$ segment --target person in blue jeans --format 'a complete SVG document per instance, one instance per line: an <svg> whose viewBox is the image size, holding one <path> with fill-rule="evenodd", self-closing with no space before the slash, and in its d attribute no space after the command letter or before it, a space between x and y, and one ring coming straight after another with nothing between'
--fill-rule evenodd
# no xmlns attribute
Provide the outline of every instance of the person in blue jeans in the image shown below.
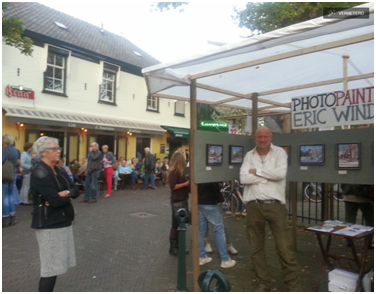
<svg viewBox="0 0 376 294"><path fill-rule="evenodd" d="M221 201L220 183L205 183L203 184L198 184L198 208L199 230L199 264L202 265L211 262L212 258L207 256L205 249L204 238L208 222L210 224L215 234L219 253L221 258L221 268L228 268L233 267L236 263L236 261L231 259L228 254L222 216L219 204Z"/></svg>
<svg viewBox="0 0 376 294"><path fill-rule="evenodd" d="M101 168L102 153L99 149L98 143L94 142L90 144L89 153L88 155L89 157L87 165L87 173L85 181L85 195L84 200L78 202L82 203L88 203L92 204L97 202L98 186L98 180Z"/></svg>
<svg viewBox="0 0 376 294"><path fill-rule="evenodd" d="M148 189L149 185L149 182L151 185L150 189L155 189L155 179L154 175L155 165L155 159L154 155L150 153L150 148L146 147L148 148L143 149L145 150L145 162L144 173L145 171L144 180L144 189Z"/></svg>
<svg viewBox="0 0 376 294"><path fill-rule="evenodd" d="M2 182L2 227L7 227L10 225L15 225L15 220L16 216L15 205L13 194L13 190L15 185L16 175L16 166L19 159L19 153L17 149L13 146L14 140L11 134L4 134L2 137L2 164L4 164L7 158L13 164L14 170L14 178L12 181Z"/></svg>

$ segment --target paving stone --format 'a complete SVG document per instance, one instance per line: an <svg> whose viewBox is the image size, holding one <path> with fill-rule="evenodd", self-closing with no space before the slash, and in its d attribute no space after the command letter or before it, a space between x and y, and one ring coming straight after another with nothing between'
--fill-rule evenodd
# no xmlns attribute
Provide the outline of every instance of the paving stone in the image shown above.
<svg viewBox="0 0 376 294"><path fill-rule="evenodd" d="M115 190L110 198L99 197L97 204L78 204L82 197L73 201L77 214L73 228L75 242L77 266L57 278L55 292L169 292L177 290L177 257L168 255L169 243L168 237L171 223L170 191L167 186L152 190ZM31 220L31 206L16 206L17 225L2 229L2 291L7 292L37 292L40 270L39 253L34 230L30 228ZM221 269L214 233L210 229L209 236L214 252L208 255L214 258L212 262L200 267L201 271L212 269L222 270L232 285L232 291L243 292L255 291L257 285L253 282L254 276L251 265L249 247L245 232L245 217L237 218L225 218L225 225L229 232L234 247L239 251L238 255L230 256L238 262L235 267L228 269ZM312 291L322 260L315 235L299 230L297 234L298 238L298 251L296 255L301 273L301 279L304 291ZM277 290L285 291L281 278L281 272L278 257L275 251L274 241L269 233L265 241L269 268ZM186 256L187 289L193 292L192 257L191 253ZM187 247L191 251L192 230L189 226L186 233ZM327 279L323 278L321 291L327 291ZM369 265L373 263L373 252L369 252ZM338 243L342 240L332 240ZM346 246L340 248L345 251Z"/></svg>

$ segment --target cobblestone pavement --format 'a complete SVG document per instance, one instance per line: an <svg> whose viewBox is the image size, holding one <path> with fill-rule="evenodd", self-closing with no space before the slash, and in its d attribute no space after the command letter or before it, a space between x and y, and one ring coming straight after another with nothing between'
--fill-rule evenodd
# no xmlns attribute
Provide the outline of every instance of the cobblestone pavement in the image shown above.
<svg viewBox="0 0 376 294"><path fill-rule="evenodd" d="M96 204L81 204L77 202L83 197L73 200L78 215L74 227L77 266L71 269L65 274L58 277L55 292L94 292L98 291L109 292L165 292L176 291L177 283L177 258L168 254L169 241L168 237L171 220L169 201L169 188L160 187L155 190L126 190L114 191L110 198L100 197ZM40 270L39 253L34 231L30 227L31 219L31 206L17 206L17 224L13 227L3 228L2 233L2 291L7 292L37 292ZM222 269L232 285L232 292L254 291L257 287L251 268L249 249L245 234L245 218L230 217L224 220L233 243L239 254L231 257L238 262L234 268ZM296 252L302 284L304 291L312 291L322 260L315 235L299 229L297 234L298 238L298 251ZM274 291L284 291L279 262L275 251L273 238L269 231L266 240L268 263L274 283ZM208 255L214 258L212 262L201 267L201 271L212 269L220 269L220 261L214 234L211 229L209 236L214 252ZM190 253L187 257L187 289L193 292L192 258ZM342 239L334 239L332 246L342 254L351 254ZM191 227L187 231L187 248L191 250ZM324 275L320 290L327 291L327 275ZM373 264L373 250L368 259L368 266Z"/></svg>

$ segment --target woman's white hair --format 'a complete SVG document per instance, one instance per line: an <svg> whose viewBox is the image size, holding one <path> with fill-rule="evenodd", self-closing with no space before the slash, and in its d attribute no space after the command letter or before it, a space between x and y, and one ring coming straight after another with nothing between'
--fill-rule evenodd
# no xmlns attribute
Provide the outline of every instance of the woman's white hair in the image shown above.
<svg viewBox="0 0 376 294"><path fill-rule="evenodd" d="M2 142L6 144L7 145L12 145L14 143L14 139L12 135L8 134L4 134L2 137Z"/></svg>
<svg viewBox="0 0 376 294"><path fill-rule="evenodd" d="M37 156L40 158L42 157L41 153L45 152L48 150L49 146L51 143L55 143L58 144L59 140L55 138L51 137L43 136L44 137L40 137L33 145L33 149Z"/></svg>

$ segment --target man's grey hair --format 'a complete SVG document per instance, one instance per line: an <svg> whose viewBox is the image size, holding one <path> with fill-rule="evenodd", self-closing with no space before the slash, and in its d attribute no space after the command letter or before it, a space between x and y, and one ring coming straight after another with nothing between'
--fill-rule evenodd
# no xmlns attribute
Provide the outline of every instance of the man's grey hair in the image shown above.
<svg viewBox="0 0 376 294"><path fill-rule="evenodd" d="M148 147L147 147L143 149L147 152L150 152L150 148Z"/></svg>
<svg viewBox="0 0 376 294"><path fill-rule="evenodd" d="M55 138L51 137L43 136L44 137L40 137L33 145L33 149L37 156L40 158L42 157L41 153L46 152L47 152L48 149L50 144L52 143L56 143L58 145L59 140Z"/></svg>
<svg viewBox="0 0 376 294"><path fill-rule="evenodd" d="M93 144L97 147L99 147L99 144L97 142L93 142L90 144Z"/></svg>
<svg viewBox="0 0 376 294"><path fill-rule="evenodd" d="M2 142L7 145L12 145L14 143L14 139L12 135L8 134L4 134L2 137Z"/></svg>

